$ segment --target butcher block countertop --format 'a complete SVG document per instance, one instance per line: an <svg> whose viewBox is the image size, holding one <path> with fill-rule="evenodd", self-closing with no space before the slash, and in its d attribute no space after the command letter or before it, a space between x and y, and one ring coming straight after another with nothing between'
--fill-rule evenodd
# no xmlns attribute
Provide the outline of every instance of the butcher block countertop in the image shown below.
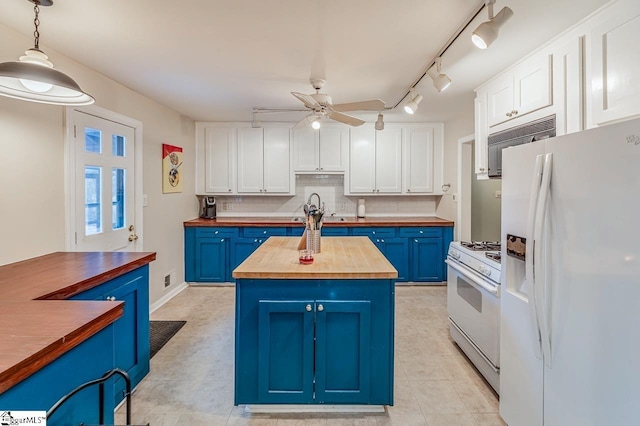
<svg viewBox="0 0 640 426"><path fill-rule="evenodd" d="M156 253L128 252L58 252L7 265L0 266L0 361L0 394L42 368L118 319L123 313L123 301L70 301L64 300L147 264L156 259Z"/></svg>
<svg viewBox="0 0 640 426"><path fill-rule="evenodd" d="M299 252L297 247L301 237L271 237L255 251L240 265L233 272L233 278L262 279L390 279L397 278L398 274L392 265L367 237L321 237L321 252L313 254L314 262L308 265L299 264Z"/></svg>
<svg viewBox="0 0 640 426"><path fill-rule="evenodd" d="M387 226L391 227L398 226L441 226L450 227L454 226L454 222L433 216L399 217L369 217L365 218L347 217L334 217L326 216L323 220L323 226L336 227L354 227ZM214 227L254 227L267 226L280 227L303 226L302 217L302 211L300 217L220 217L213 219L207 219L199 218L183 222L185 227L205 227L209 226Z"/></svg>

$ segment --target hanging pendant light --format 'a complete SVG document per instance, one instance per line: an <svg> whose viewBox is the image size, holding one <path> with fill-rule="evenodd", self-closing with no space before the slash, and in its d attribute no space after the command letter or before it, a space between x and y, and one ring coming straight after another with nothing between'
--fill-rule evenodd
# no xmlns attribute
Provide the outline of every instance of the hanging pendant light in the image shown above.
<svg viewBox="0 0 640 426"><path fill-rule="evenodd" d="M34 47L29 49L15 62L8 62L0 63L0 95L17 99L49 104L72 106L87 105L94 103L94 97L84 92L74 80L65 74L53 68L53 64L48 60L48 56L39 48L39 6L49 6L53 5L53 0L27 0L34 4L34 24L35 28L34 35L35 40Z"/></svg>

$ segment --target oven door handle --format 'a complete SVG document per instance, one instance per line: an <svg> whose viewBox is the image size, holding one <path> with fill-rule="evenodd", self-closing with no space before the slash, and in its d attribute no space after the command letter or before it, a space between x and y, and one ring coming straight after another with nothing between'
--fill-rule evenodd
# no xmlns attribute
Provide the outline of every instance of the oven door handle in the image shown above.
<svg viewBox="0 0 640 426"><path fill-rule="evenodd" d="M484 279L480 277L477 273L463 264L447 259L444 262L457 272L477 286L478 286L496 296L499 297L499 287L490 285L486 283Z"/></svg>

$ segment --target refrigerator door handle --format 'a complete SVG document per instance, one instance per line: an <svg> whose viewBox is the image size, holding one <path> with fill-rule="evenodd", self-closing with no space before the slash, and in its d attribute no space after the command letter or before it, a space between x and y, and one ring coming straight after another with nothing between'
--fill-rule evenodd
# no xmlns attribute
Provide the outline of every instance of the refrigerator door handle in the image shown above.
<svg viewBox="0 0 640 426"><path fill-rule="evenodd" d="M525 276L525 280L528 297L528 304L533 332L536 340L533 345L536 357L542 359L540 329L538 323L538 310L536 304L535 287L536 287L534 271L535 254L534 253L534 236L536 213L542 177L543 163L543 155L537 155L534 170L530 195L526 234Z"/></svg>
<svg viewBox="0 0 640 426"><path fill-rule="evenodd" d="M545 243L543 236L545 231L545 217L547 210L547 204L550 187L552 168L552 162L553 154L547 153L544 157L544 161L542 178L535 217L534 242L534 257L536 261L534 265L535 287L535 295L543 358L547 367L551 367L551 355L550 334L547 302L548 298L548 282L546 274Z"/></svg>

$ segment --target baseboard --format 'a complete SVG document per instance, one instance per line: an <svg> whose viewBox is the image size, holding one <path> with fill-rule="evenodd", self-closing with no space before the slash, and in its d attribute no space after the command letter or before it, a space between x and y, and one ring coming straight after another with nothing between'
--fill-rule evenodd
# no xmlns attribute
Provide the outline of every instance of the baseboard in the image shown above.
<svg viewBox="0 0 640 426"><path fill-rule="evenodd" d="M150 305L150 314L161 307L170 300L182 291L188 287L188 285L186 282L182 282L182 283L176 286L170 291L164 295L157 301Z"/></svg>
<svg viewBox="0 0 640 426"><path fill-rule="evenodd" d="M381 413L385 412L385 405L337 405L315 404L251 404L245 406L245 412L250 413Z"/></svg>

